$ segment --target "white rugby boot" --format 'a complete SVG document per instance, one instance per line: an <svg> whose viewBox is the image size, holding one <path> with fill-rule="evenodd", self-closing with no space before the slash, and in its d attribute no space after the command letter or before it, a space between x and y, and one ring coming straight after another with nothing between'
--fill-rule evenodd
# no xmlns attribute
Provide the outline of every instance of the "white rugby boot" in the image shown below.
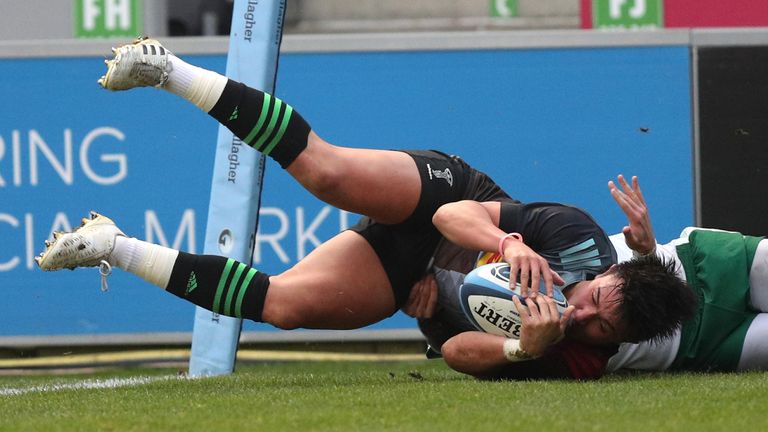
<svg viewBox="0 0 768 432"><path fill-rule="evenodd" d="M97 81L103 88L115 91L132 89L138 87L162 87L168 79L172 66L168 59L171 52L164 48L157 40L146 38L139 38L132 43L111 49L115 57L111 60L105 60L108 72Z"/></svg>
<svg viewBox="0 0 768 432"><path fill-rule="evenodd" d="M38 265L43 271L53 271L63 269L72 269L80 267L99 267L103 266L102 262L106 262L106 267L109 267L108 259L115 246L115 240L117 236L125 236L112 220L107 217L92 211L89 219L82 219L82 225L73 231L68 233L55 232L53 242L46 240L46 250L35 258Z"/></svg>

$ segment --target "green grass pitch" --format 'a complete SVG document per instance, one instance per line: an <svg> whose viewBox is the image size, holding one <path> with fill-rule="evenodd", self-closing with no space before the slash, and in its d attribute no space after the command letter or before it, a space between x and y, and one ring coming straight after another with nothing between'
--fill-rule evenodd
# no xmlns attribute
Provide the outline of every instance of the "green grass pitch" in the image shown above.
<svg viewBox="0 0 768 432"><path fill-rule="evenodd" d="M593 382L544 381L536 382L481 382L451 371L440 361L412 362L297 362L252 364L238 368L234 375L202 379L177 378L175 370L135 369L109 370L87 375L0 377L0 431L96 430L101 431L439 431L657 431L764 430L768 424L768 373L718 374L639 374L614 376ZM147 381L129 386L111 386L131 378Z"/></svg>

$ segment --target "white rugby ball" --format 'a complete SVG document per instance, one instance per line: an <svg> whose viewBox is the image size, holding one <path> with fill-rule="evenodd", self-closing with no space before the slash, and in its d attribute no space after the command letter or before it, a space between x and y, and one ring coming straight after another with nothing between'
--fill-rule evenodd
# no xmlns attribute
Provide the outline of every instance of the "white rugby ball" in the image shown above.
<svg viewBox="0 0 768 432"><path fill-rule="evenodd" d="M516 296L521 299L519 279L514 285L514 290L510 290L510 266L506 263L493 263L479 266L467 274L459 291L461 306L465 315L479 331L516 339L520 338L520 330L522 321L511 297ZM561 316L568 305L563 293L555 286L553 297ZM545 284L542 278L539 289L539 293L546 294Z"/></svg>

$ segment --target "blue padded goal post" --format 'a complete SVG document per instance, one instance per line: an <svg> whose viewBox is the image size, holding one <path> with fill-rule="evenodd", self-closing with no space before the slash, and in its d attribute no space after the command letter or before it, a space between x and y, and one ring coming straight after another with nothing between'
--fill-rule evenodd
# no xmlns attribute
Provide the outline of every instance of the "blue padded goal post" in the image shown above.
<svg viewBox="0 0 768 432"><path fill-rule="evenodd" d="M243 143L224 126L219 126L204 248L204 253L225 256L246 263L251 263L257 229L265 162L264 155L245 149ZM271 94L274 90L285 9L285 0L234 0L232 21L226 67L226 76ZM217 314L197 306L195 314L189 373L193 376L216 375L227 374L233 372L242 320Z"/></svg>

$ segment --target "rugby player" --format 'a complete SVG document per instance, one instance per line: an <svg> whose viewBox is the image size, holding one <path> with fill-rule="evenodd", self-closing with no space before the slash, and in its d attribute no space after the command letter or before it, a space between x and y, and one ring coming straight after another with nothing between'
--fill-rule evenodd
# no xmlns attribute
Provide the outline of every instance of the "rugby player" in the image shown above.
<svg viewBox="0 0 768 432"><path fill-rule="evenodd" d="M675 271L681 279L687 280L699 299L699 307L694 319L687 321L668 338L651 343L623 344L617 354L611 358L607 366L608 372L621 369L660 370L725 371L768 370L768 261L768 242L762 237L750 236L735 232L690 227L685 229L677 239L662 245L657 245L645 200L636 177L632 179L632 186L619 176L619 188L612 182L608 184L612 195L628 217L629 224L623 229L625 242L619 234L611 237L621 260L631 258L632 254L655 255L675 265Z"/></svg>
<svg viewBox="0 0 768 432"><path fill-rule="evenodd" d="M586 212L573 207L550 203L521 203L508 195L486 175L468 166L461 158L434 151L389 151L339 147L322 140L292 107L273 96L182 61L153 39L141 39L114 50L115 58L107 61L108 71L98 82L109 91L151 86L182 96L222 123L249 146L273 158L306 189L325 202L347 211L365 215L355 226L331 238L286 272L271 276L225 257L188 254L125 236L109 218L95 213L72 233L57 233L37 261L42 270L96 266L121 268L195 304L221 314L265 322L283 329L305 328L350 329L366 326L390 316L406 303L412 286L434 268L465 273L477 265L477 251L489 251L487 259L504 259L519 276L526 294L543 280L550 295L554 285L562 285L571 307L560 317L550 296L531 293L519 308L528 316L519 341L489 344L510 362L523 363L543 356L554 346L576 347L580 350L598 350L625 341L640 341L669 335L691 312L692 292L666 266L655 260L638 260L613 268L617 256L606 235Z"/></svg>

